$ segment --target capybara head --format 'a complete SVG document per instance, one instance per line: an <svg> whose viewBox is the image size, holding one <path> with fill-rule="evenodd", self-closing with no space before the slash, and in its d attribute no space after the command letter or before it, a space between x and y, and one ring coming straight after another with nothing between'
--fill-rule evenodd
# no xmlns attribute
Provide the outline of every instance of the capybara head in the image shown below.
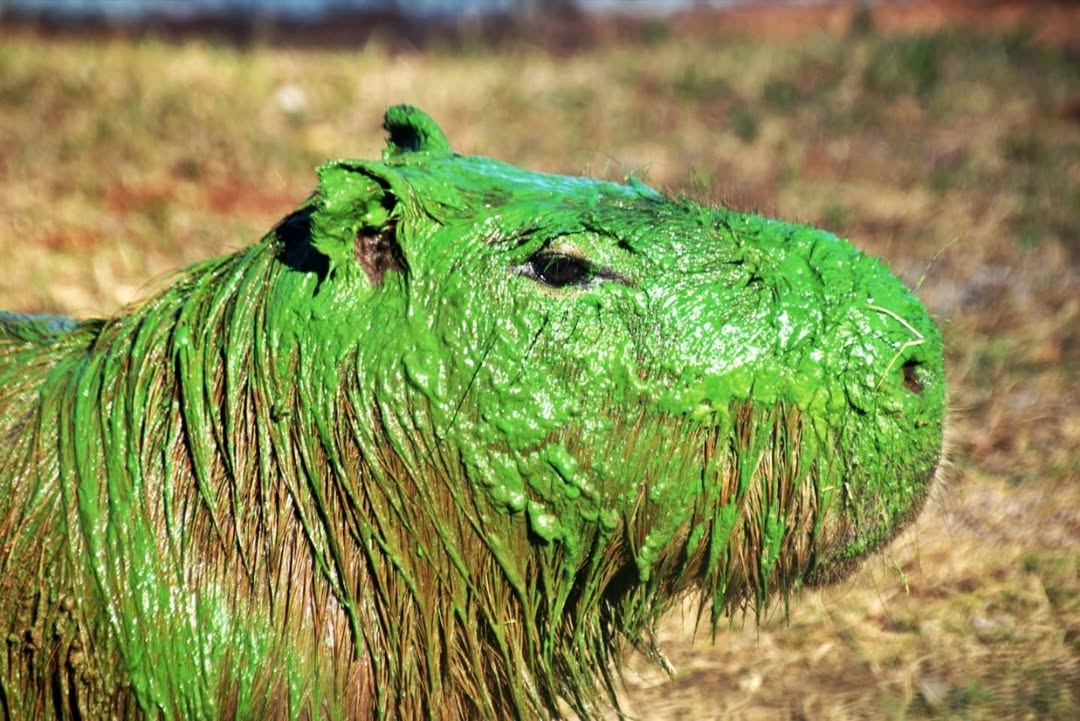
<svg viewBox="0 0 1080 721"><path fill-rule="evenodd" d="M691 592L712 624L809 584L837 580L914 518L927 492L941 453L945 392L941 336L922 304L884 266L828 232L670 198L633 179L625 184L533 173L487 158L456 155L431 118L401 105L387 112L388 145L381 161L338 161L321 166L317 191L255 247L191 268L148 302L106 320L81 321L0 315L0 626L10 648L0 659L0 706L13 717L486 718L597 716L614 696L618 653L627 643L647 650L657 617Z"/></svg>

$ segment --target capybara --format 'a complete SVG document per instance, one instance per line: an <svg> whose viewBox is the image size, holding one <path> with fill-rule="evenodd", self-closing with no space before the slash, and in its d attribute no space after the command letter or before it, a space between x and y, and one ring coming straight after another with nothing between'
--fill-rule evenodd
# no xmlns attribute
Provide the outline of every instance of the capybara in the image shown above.
<svg viewBox="0 0 1080 721"><path fill-rule="evenodd" d="M598 717L617 704L619 656L629 645L650 653L656 619L689 594L697 594L703 619L714 626L809 584L836 581L917 515L939 463L946 403L941 334L921 303L884 265L828 232L666 196L633 178L625 184L528 172L489 158L457 155L430 117L400 105L387 111L388 146L381 161L342 160L321 166L315 193L253 247L190 267L151 299L103 320L0 314L0 715L10 719L480 719Z"/></svg>

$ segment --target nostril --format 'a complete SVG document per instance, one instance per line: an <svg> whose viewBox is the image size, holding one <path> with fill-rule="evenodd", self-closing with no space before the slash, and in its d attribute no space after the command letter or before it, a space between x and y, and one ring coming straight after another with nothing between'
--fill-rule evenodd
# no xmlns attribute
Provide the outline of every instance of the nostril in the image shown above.
<svg viewBox="0 0 1080 721"><path fill-rule="evenodd" d="M904 384L908 389L917 394L921 394L923 390L923 385L917 377L916 370L921 364L919 361L909 360L903 364L902 369Z"/></svg>

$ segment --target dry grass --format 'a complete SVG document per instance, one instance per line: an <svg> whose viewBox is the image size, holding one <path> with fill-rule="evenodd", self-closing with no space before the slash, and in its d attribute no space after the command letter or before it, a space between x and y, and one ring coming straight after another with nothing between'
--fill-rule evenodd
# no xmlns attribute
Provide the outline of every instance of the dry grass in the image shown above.
<svg viewBox="0 0 1080 721"><path fill-rule="evenodd" d="M251 243L309 192L314 164L334 156L375 157L382 147L381 114L386 105L407 100L433 113L459 151L480 152L536 169L619 177L632 172L665 189L829 227L885 258L921 295L946 330L953 399L952 448L955 467L918 525L843 587L805 594L785 618L782 608L763 626L695 640L690 619L671 618L661 636L677 672L672 679L632 659L627 695L632 711L647 719L1074 718L1080 714L1080 82L1075 46L1044 46L1017 32L974 34L955 29L908 35L810 33L764 41L657 27L634 44L606 43L560 55L523 43L515 49L390 52L375 44L356 50L239 49L198 43L73 39L49 41L0 29L0 250L7 266L0 281L0 308L81 314L108 313L166 280L171 269Z"/></svg>

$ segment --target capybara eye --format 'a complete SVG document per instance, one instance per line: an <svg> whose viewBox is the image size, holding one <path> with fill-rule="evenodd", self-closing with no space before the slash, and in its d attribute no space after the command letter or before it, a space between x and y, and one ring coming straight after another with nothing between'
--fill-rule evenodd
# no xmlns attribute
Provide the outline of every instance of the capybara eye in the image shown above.
<svg viewBox="0 0 1080 721"><path fill-rule="evenodd" d="M528 261L523 269L525 274L545 284L556 288L574 285L583 285L589 282L594 276L593 267L586 261L577 257L556 253L544 253L535 255Z"/></svg>

